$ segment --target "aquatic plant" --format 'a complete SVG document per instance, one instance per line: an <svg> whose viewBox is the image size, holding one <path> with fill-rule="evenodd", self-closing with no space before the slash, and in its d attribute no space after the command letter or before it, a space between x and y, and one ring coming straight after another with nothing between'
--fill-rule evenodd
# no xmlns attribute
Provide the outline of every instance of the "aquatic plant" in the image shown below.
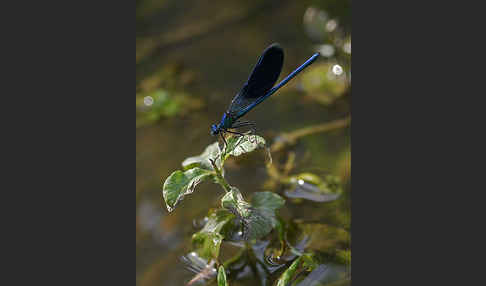
<svg viewBox="0 0 486 286"><path fill-rule="evenodd" d="M183 257L189 269L197 273L188 285L198 282L217 283L218 286L227 285L232 281L243 279L251 272L257 277L261 285L311 285L321 285L338 282L340 286L350 284L350 274L349 269L351 253L349 249L350 235L348 229L331 225L294 219L286 220L278 214L287 201L275 191L254 192L249 200L246 193L231 185L225 178L224 166L228 159L238 157L262 149L269 159L266 164L269 177L273 179L273 189L278 185L283 187L283 195L292 200L305 200L319 204L337 200L343 192L339 178L328 174L322 178L312 173L291 174L291 163L287 162L282 173L271 161L270 151L264 138L257 135L232 136L226 139L227 144L222 148L218 142L211 144L199 155L187 158L182 163L182 170L174 171L163 183L162 195L168 211L172 212L183 199L195 191L197 186L204 181L211 181L220 186L224 193L220 202L220 207L209 210L203 227L192 235L192 251ZM223 242L237 247L238 251L228 259L222 260L220 253Z"/></svg>

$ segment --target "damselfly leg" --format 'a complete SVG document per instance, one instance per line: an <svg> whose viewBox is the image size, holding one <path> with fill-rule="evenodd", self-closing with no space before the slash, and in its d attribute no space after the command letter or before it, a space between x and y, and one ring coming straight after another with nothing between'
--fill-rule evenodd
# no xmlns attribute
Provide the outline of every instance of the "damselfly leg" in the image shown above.
<svg viewBox="0 0 486 286"><path fill-rule="evenodd" d="M226 140L223 134L223 130L222 132L221 130L220 135L222 139L224 144L224 148L226 148L227 144Z"/></svg>
<svg viewBox="0 0 486 286"><path fill-rule="evenodd" d="M232 128L239 128L247 126L250 126L250 132L248 135L252 134L255 135L256 135L256 124L252 122L248 121L244 121L238 122L238 121L234 124L233 124ZM240 132L229 132L231 133L238 134L241 136L247 135ZM256 136L253 136L254 140L252 141L250 136L250 142L252 143L256 142Z"/></svg>
<svg viewBox="0 0 486 286"><path fill-rule="evenodd" d="M235 132L231 131L225 129L220 131L220 135L223 141L224 145L224 149L226 149L228 145L228 144L225 138L224 133L229 133L239 135L237 136L241 139L245 134L239 132ZM241 140L240 140L235 144L235 149L241 142Z"/></svg>
<svg viewBox="0 0 486 286"><path fill-rule="evenodd" d="M224 131L226 132L237 135L238 139L237 143L236 143L234 148L238 147L242 142L242 140L246 134L239 132L232 131L228 130ZM241 146L240 147L241 149Z"/></svg>

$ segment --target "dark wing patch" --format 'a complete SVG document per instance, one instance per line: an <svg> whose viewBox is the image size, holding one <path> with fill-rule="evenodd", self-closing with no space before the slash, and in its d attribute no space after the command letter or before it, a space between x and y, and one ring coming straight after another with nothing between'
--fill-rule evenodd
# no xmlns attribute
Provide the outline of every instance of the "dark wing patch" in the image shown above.
<svg viewBox="0 0 486 286"><path fill-rule="evenodd" d="M240 111L268 92L274 85L278 79L282 69L284 57L283 50L278 44L272 44L264 50L248 79L241 90L238 93L233 100L228 110L228 111L234 119Z"/></svg>

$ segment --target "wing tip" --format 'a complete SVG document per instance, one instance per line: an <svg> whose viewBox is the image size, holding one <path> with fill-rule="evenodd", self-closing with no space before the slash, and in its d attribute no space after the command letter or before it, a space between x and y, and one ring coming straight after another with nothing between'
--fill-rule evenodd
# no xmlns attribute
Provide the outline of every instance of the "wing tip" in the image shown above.
<svg viewBox="0 0 486 286"><path fill-rule="evenodd" d="M282 51L283 54L283 49L279 43L277 42L275 42L271 44L264 50L267 51L271 49L274 49Z"/></svg>

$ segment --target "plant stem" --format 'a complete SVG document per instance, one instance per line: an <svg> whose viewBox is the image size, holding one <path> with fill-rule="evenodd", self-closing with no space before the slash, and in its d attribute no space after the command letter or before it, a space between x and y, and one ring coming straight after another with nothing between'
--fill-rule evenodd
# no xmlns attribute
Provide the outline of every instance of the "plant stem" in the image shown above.
<svg viewBox="0 0 486 286"><path fill-rule="evenodd" d="M231 187L226 181L222 175L221 170L217 167L215 162L213 159L209 159L215 171L216 177L217 182L220 184L225 191L225 192L229 192L231 191Z"/></svg>

